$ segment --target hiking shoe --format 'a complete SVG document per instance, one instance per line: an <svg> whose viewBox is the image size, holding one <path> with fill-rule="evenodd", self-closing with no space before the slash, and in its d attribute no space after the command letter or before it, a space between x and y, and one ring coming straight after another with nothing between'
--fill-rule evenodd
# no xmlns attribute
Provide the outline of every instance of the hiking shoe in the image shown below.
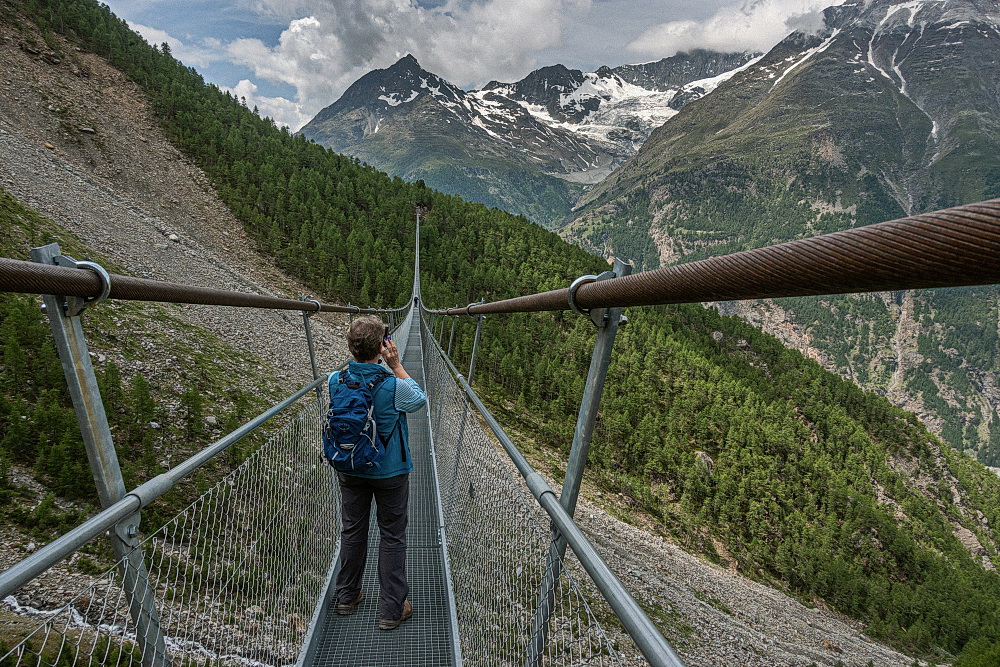
<svg viewBox="0 0 1000 667"><path fill-rule="evenodd" d="M335 609L337 614L342 615L351 615L356 611L363 599L363 591L359 590L356 599L353 601L348 603L338 602Z"/></svg>
<svg viewBox="0 0 1000 667"><path fill-rule="evenodd" d="M380 618L378 626L380 630L392 630L397 628L402 623L411 617L413 612L412 606L409 600L405 600L403 604L402 614L400 618L392 619Z"/></svg>

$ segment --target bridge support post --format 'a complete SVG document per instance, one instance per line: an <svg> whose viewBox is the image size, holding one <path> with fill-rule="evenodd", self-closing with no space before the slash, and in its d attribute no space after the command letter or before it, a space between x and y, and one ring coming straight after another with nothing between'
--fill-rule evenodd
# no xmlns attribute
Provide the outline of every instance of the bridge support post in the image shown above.
<svg viewBox="0 0 1000 667"><path fill-rule="evenodd" d="M31 249L32 260L39 263L94 270L101 276L105 292L95 300L43 294L44 304L75 410L102 507L107 508L125 496L126 490L81 322L81 316L88 304L101 302L110 293L110 280L103 268L88 262L78 262L61 254L58 243ZM170 664L155 602L155 591L150 582L138 536L140 517L138 512L116 525L109 535L116 558L122 562L121 571L123 588L128 600L129 612L136 626L136 641L140 647L144 667L164 667Z"/></svg>
<svg viewBox="0 0 1000 667"><path fill-rule="evenodd" d="M310 318L317 312L320 306L319 302L311 299L306 299L304 295L300 295L300 300L304 302L310 302L315 303L317 307L317 311L311 311L303 310L302 313L307 344L313 376L314 380L319 378L318 368L313 340L311 332ZM323 403L322 391L321 387L317 387L316 392L318 404L322 410Z"/></svg>
<svg viewBox="0 0 1000 667"><path fill-rule="evenodd" d="M619 327L627 321L622 315L623 309L619 307L582 311L574 304L575 291L579 284L629 275L632 267L616 258L612 271L596 276L588 276L577 280L569 290L570 306L573 311L592 320L597 327L598 331L582 399L563 486L560 497L560 503L570 516L574 515L586 461L589 451L614 342ZM532 624L525 667L537 667L541 665L547 642L549 623L555 604L555 592L561 573L567 542L553 525L553 536L549 551L549 555Z"/></svg>
<svg viewBox="0 0 1000 667"><path fill-rule="evenodd" d="M450 359L454 339L455 329L456 324L457 320L457 316L452 316L451 328L449 340L447 350L447 355Z"/></svg>
<svg viewBox="0 0 1000 667"><path fill-rule="evenodd" d="M477 319L477 323L473 347L467 381L471 387L473 380L477 356L481 335L481 330L484 317L483 315L479 315Z"/></svg>

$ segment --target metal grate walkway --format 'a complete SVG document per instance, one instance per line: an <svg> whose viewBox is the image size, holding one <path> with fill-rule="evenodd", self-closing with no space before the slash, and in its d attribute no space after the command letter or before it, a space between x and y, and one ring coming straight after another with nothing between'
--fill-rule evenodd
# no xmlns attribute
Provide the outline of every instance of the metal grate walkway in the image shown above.
<svg viewBox="0 0 1000 667"><path fill-rule="evenodd" d="M317 632L310 665L321 666L384 667L421 665L427 667L461 665L461 659L456 654L455 630L439 531L439 510L427 410L426 406L408 417L410 447L415 469L410 478L407 572L411 590L409 598L414 608L413 617L393 631L380 631L377 626L378 608L377 554L379 534L373 511L368 556L363 585L365 598L358 611L350 616L339 616L334 611L335 599L332 595L322 628ZM423 388L424 380L419 318L413 316L403 359L404 368Z"/></svg>

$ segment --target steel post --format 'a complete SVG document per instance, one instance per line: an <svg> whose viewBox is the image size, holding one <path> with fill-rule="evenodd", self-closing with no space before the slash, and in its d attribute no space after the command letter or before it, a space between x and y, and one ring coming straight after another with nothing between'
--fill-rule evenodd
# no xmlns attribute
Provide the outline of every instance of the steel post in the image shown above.
<svg viewBox="0 0 1000 667"><path fill-rule="evenodd" d="M454 341L455 328L457 320L457 316L452 316L451 330L447 350L447 356L450 358L452 350L453 341Z"/></svg>
<svg viewBox="0 0 1000 667"><path fill-rule="evenodd" d="M480 341L482 324L485 316L481 315L477 319L477 323L473 347L467 381L471 385L473 381L475 366Z"/></svg>
<svg viewBox="0 0 1000 667"><path fill-rule="evenodd" d="M302 314L310 361L314 380L318 379L319 375L313 340L311 330L310 319L315 312L302 310ZM317 386L316 393L319 407L322 409L323 403L322 389ZM319 306L319 302L307 299L302 294L300 301L317 303L317 311Z"/></svg>
<svg viewBox="0 0 1000 667"><path fill-rule="evenodd" d="M91 467L102 508L108 508L124 498L126 490L85 337L80 316L87 304L83 298L42 295ZM145 667L162 667L170 664L155 603L154 589L150 584L138 538L139 513L137 512L120 521L109 534L116 558L122 562L122 585L128 600L130 613L136 625L136 640L142 653L142 662ZM62 255L57 243L30 250L33 261L49 265L76 266L76 261Z"/></svg>
<svg viewBox="0 0 1000 667"><path fill-rule="evenodd" d="M598 331L582 399L563 486L559 502L571 518L574 513L605 382L613 345L619 327L623 320L621 307L584 312L597 325ZM554 607L556 586L560 577L567 544L566 539L553 524L553 539L550 545L549 556L532 625L526 667L537 667L541 663L547 641L549 622ZM612 273L602 275L598 280L629 275L632 267L616 259Z"/></svg>

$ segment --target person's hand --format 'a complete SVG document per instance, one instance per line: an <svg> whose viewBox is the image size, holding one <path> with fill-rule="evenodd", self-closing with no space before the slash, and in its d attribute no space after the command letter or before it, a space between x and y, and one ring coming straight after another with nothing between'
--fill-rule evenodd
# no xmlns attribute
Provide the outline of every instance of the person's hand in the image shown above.
<svg viewBox="0 0 1000 667"><path fill-rule="evenodd" d="M399 354L395 342L391 340L387 341L383 340L382 346L380 352L383 359L388 367L393 370L400 366Z"/></svg>

